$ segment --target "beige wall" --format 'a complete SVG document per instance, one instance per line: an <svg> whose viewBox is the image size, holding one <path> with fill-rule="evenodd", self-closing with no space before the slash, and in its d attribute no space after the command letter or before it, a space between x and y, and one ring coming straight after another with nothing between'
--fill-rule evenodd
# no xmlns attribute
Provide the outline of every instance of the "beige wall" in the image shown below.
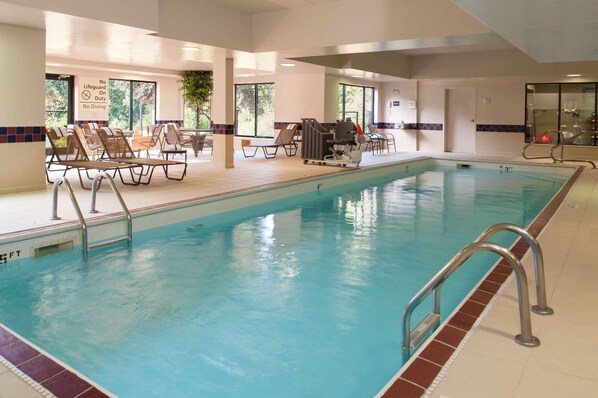
<svg viewBox="0 0 598 398"><path fill-rule="evenodd" d="M402 122L409 123L417 123L417 96L418 82L414 80L405 80L395 83L385 83L381 85L379 99L380 97L381 109L379 120L396 123ZM408 109L408 101L416 101L416 109ZM392 101L399 101L400 105L397 107L388 105Z"/></svg>
<svg viewBox="0 0 598 398"><path fill-rule="evenodd" d="M404 81L393 83L385 83L382 87L380 92L381 102L387 106L390 100L401 100L399 108L386 108L379 121L392 122L398 122L441 123L445 124L445 91L450 88L471 87L476 90L476 124L494 124L523 125L525 121L525 79L490 78L471 79ZM519 154L524 144L524 133L484 132L477 132L476 137L476 153L496 153ZM421 130L414 139L414 133L404 132L394 130L402 150L410 150L416 145L420 151L431 152L444 151L444 132ZM406 104L406 100L417 100L417 111L408 110ZM393 92L397 88L399 93Z"/></svg>
<svg viewBox="0 0 598 398"><path fill-rule="evenodd" d="M299 122L302 118L315 118L320 121L324 121L325 105L325 76L323 72L318 74L282 74L275 77L275 121L285 122L295 121Z"/></svg>
<svg viewBox="0 0 598 398"><path fill-rule="evenodd" d="M44 74L45 52L45 31L0 24L0 77L0 126L5 127L43 126L45 118L45 83ZM31 143L8 143L0 144L0 193L45 188L44 178L45 145L42 141Z"/></svg>

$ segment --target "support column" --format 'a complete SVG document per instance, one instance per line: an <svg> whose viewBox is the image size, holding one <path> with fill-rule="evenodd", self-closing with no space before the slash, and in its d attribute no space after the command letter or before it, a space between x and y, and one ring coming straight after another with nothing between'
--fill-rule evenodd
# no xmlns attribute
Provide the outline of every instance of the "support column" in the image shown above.
<svg viewBox="0 0 598 398"><path fill-rule="evenodd" d="M213 91L211 115L213 123L214 135L213 163L224 168L234 168L234 87L233 83L234 75L234 62L232 58L226 58L225 54L215 54L213 62L213 80L214 86Z"/></svg>
<svg viewBox="0 0 598 398"><path fill-rule="evenodd" d="M45 162L45 31L10 25L0 24L0 77L0 148L0 194L45 188L44 166Z"/></svg>

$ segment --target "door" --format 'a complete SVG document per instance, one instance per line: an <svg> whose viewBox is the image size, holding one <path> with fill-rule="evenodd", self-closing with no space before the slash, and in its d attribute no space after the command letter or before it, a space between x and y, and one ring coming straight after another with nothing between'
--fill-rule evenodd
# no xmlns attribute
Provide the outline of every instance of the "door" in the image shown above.
<svg viewBox="0 0 598 398"><path fill-rule="evenodd" d="M465 87L467 88L455 88L447 90L447 107L446 114L447 116L445 134L445 151L449 152L476 153L476 134L475 111L476 102L475 97L475 88Z"/></svg>

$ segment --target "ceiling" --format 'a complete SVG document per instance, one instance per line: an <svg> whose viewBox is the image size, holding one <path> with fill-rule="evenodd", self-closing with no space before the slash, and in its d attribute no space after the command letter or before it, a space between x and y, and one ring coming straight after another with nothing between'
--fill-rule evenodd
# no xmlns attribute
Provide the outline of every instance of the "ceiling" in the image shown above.
<svg viewBox="0 0 598 398"><path fill-rule="evenodd" d="M333 2L338 0L218 0L218 2L240 11L253 14L258 13L283 10L285 9L294 8Z"/></svg>
<svg viewBox="0 0 598 398"><path fill-rule="evenodd" d="M150 68L166 74L182 70L210 70L214 55L222 50L235 57L236 75L266 75L274 73L314 73L326 68L327 73L360 77L366 79L388 81L397 78L372 69L337 66L338 61L333 57L369 54L374 56L392 51L407 57L414 57L445 54L487 52L518 48L540 62L575 61L598 61L598 0L503 0L499 2L492 0L450 0L496 32L484 35L401 40L390 42L356 44L278 52L253 53L227 50L206 45L157 37L151 31L0 2L0 22L37 28L46 29L46 51L50 63L84 65L94 62L140 68ZM311 7L324 3L332 3L342 0L213 0L243 13L252 14L301 7ZM296 68L281 68L280 63L293 58ZM188 46L201 48L200 50L184 49Z"/></svg>
<svg viewBox="0 0 598 398"><path fill-rule="evenodd" d="M450 0L455 4L480 21L538 62L542 63L563 62L598 61L598 0Z"/></svg>

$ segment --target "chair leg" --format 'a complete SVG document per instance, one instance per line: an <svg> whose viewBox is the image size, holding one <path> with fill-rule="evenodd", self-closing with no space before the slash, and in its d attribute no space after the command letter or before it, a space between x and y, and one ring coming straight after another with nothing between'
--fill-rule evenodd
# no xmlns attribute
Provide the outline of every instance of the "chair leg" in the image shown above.
<svg viewBox="0 0 598 398"><path fill-rule="evenodd" d="M274 150L274 152L268 152L268 147L262 147L264 154L265 158L268 159L275 158L279 147L277 145Z"/></svg>
<svg viewBox="0 0 598 398"><path fill-rule="evenodd" d="M242 146L242 150L244 155L244 157L249 158L255 157L256 153L257 153L258 147L254 147L254 150L253 154L247 153L246 154L245 147L246 146ZM213 147L212 150L213 152Z"/></svg>

